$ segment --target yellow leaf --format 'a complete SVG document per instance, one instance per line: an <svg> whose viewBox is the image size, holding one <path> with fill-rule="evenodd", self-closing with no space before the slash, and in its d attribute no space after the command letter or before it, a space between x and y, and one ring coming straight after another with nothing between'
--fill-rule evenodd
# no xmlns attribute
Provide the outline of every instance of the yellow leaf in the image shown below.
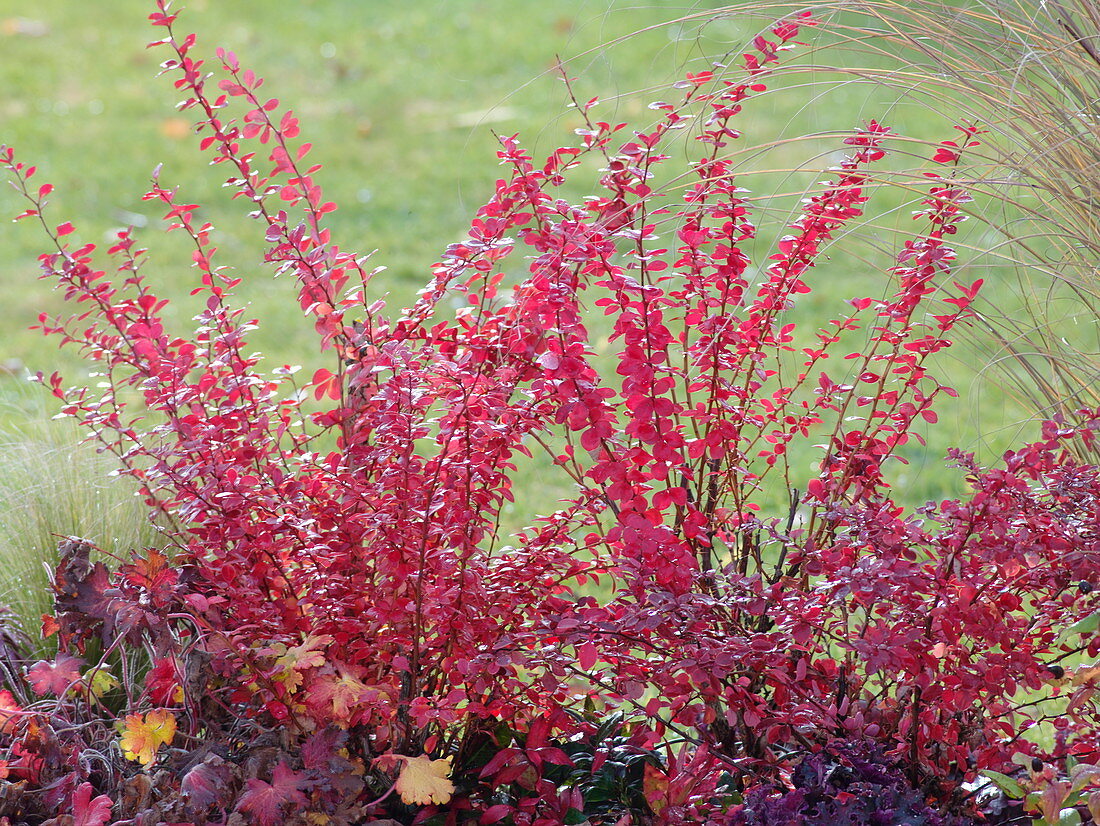
<svg viewBox="0 0 1100 826"><path fill-rule="evenodd" d="M162 745L170 743L174 736L176 728L176 719L172 713L164 709L159 709L143 714L132 714L127 716L121 728L120 746L123 754L127 759L138 761L147 767L154 762L157 749Z"/></svg>
<svg viewBox="0 0 1100 826"><path fill-rule="evenodd" d="M84 673L81 683L75 689L89 692L98 699L119 685L117 679L106 670L97 668Z"/></svg>
<svg viewBox="0 0 1100 826"><path fill-rule="evenodd" d="M292 693L296 691L303 683L303 678L300 672L292 668L287 670L276 675L276 679L282 682L286 688L287 692Z"/></svg>
<svg viewBox="0 0 1100 826"><path fill-rule="evenodd" d="M342 671L339 679L334 682L332 697L333 710L337 721L350 721L352 713L356 706L360 704L364 695L369 690L366 685L352 675Z"/></svg>
<svg viewBox="0 0 1100 826"><path fill-rule="evenodd" d="M404 763L396 783L396 789L405 805L441 805L447 803L455 791L455 787L448 777L451 770L451 758L433 760L426 756L413 758L403 757Z"/></svg>
<svg viewBox="0 0 1100 826"><path fill-rule="evenodd" d="M290 659L296 669L300 670L313 667L320 667L325 663L324 648L334 642L334 638L329 635L311 635L300 645L290 649L286 656Z"/></svg>
<svg viewBox="0 0 1100 826"><path fill-rule="evenodd" d="M303 683L303 673L310 668L319 668L326 663L323 649L334 641L330 635L310 635L302 644L288 649L282 644L273 645L271 650L277 657L275 664L277 671L276 678L285 684L289 693L297 690Z"/></svg>

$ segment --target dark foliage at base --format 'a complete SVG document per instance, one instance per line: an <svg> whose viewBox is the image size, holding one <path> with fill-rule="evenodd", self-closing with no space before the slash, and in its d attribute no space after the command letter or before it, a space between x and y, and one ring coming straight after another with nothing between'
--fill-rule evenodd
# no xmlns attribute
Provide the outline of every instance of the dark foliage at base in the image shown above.
<svg viewBox="0 0 1100 826"><path fill-rule="evenodd" d="M838 742L804 758L791 773L791 788L759 786L748 792L743 806L730 822L732 826L974 826L978 820L943 814L942 810L930 806L925 792L914 787L896 762L885 757L881 746L868 742Z"/></svg>

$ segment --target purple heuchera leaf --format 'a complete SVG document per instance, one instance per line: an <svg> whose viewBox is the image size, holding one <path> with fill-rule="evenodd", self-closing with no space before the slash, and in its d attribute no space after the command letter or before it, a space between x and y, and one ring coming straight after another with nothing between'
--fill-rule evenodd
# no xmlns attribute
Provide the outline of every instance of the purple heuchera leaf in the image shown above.
<svg viewBox="0 0 1100 826"><path fill-rule="evenodd" d="M921 792L912 786L898 766L885 757L877 745L860 742L838 742L804 758L791 776L793 789L762 786L750 791L746 796L745 804L731 822L737 826L967 826L975 821L943 813L930 806Z"/></svg>
<svg viewBox="0 0 1100 826"><path fill-rule="evenodd" d="M232 767L216 754L208 754L204 759L185 774L181 782L181 790L188 800L193 811L204 811L213 804L220 801L222 795L229 787L228 781L232 778Z"/></svg>

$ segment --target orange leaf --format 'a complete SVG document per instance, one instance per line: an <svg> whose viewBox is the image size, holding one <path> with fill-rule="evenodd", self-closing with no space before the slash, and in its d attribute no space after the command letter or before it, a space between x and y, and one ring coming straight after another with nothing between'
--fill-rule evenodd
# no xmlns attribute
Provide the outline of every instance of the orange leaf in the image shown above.
<svg viewBox="0 0 1100 826"><path fill-rule="evenodd" d="M330 716L331 720L341 727L346 728L356 723L362 714L368 713L369 707L377 702L381 694L379 687L366 684L344 668L339 668L339 674L322 674L310 680L308 686L308 703L314 710Z"/></svg>
<svg viewBox="0 0 1100 826"><path fill-rule="evenodd" d="M14 733L18 719L24 712L15 699L9 690L0 690L0 733L9 734Z"/></svg>
<svg viewBox="0 0 1100 826"><path fill-rule="evenodd" d="M165 137L174 140L180 140L186 138L190 134L192 126L189 121L181 118L166 118L159 123L159 132Z"/></svg>
<svg viewBox="0 0 1100 826"><path fill-rule="evenodd" d="M1078 668L1072 672L1072 685L1078 686L1093 682L1100 684L1100 664L1095 664L1090 666L1083 666Z"/></svg>
<svg viewBox="0 0 1100 826"><path fill-rule="evenodd" d="M121 736L120 746L124 756L128 759L137 761L148 767L155 761L157 748L172 742L176 729L176 720L173 714L165 709L159 709L143 714L132 714L127 716L120 730Z"/></svg>
<svg viewBox="0 0 1100 826"><path fill-rule="evenodd" d="M302 644L288 649L285 645L279 644L272 646L271 651L276 657L275 666L278 670L276 677L286 685L288 691L293 692L303 684L303 673L312 668L319 668L325 664L324 648L333 642L331 635L309 635Z"/></svg>
<svg viewBox="0 0 1100 826"><path fill-rule="evenodd" d="M647 762L644 766L643 785L643 794L650 808L656 815L660 815L661 811L669 805L668 797L669 779L666 773L660 769Z"/></svg>

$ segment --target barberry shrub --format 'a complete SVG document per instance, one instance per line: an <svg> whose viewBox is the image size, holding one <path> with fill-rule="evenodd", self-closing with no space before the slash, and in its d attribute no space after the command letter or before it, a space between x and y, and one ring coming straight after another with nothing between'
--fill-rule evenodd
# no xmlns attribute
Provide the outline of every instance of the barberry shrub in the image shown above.
<svg viewBox="0 0 1100 826"><path fill-rule="evenodd" d="M145 253L127 230L110 249L115 276L95 267L93 246L73 244L74 225L44 219L47 186L6 147L0 157L56 247L41 263L75 306L73 316L40 319L41 328L100 364L102 387L67 389L59 375L43 380L137 482L171 537L171 552L137 550L112 571L79 539L66 540L53 582L58 656L29 664L0 697L6 796L0 816L83 823L363 823L380 817L479 823L720 822L745 789L773 781L836 738L867 745L917 787L943 794L978 769L1006 769L1014 752L1085 755L1096 746L1095 676L1071 657L1095 654L1098 473L1062 449L1071 439L1092 440L1100 413L1073 427L1050 424L1039 441L990 471L959 455L976 493L909 516L892 501L887 466L948 389L930 375L929 360L968 317L981 284L953 282L951 241L971 198L954 173L979 142L980 128L965 123L928 158L915 234L899 241L887 298L853 297L837 319L807 332L788 313L811 288L811 268L861 219L894 133L873 120L842 138L848 153L758 267L748 253L758 230L730 158L743 105L764 90L781 58L816 21L796 14L757 37L738 65L689 74L653 125L637 130L595 119L597 101L575 102L584 122L579 141L537 163L514 136L501 138L502 176L464 241L449 246L415 304L396 312L373 300L368 260L335 244L325 226L326 202L294 115L260 92L263 81L223 50L212 73L164 0L151 17L185 110L196 113L200 143L265 232L264 264L293 280L328 363L299 385L290 366L265 373L245 342L255 325L232 300L242 276L221 267L197 207L157 178L147 196L192 243L196 290L206 305L187 335L166 329L163 300L141 273ZM576 486L573 497L510 538L499 529L518 460L536 448ZM608 774L609 736L591 710L615 708L631 721L614 740L623 775ZM591 158L602 165L596 194L576 204L560 194ZM612 368L598 370L596 331L610 325ZM686 137L693 161L670 172L671 146ZM1050 720L1054 745L1024 738ZM1053 676L1070 683L1058 698L1044 695ZM792 460L820 444L813 469Z"/></svg>

